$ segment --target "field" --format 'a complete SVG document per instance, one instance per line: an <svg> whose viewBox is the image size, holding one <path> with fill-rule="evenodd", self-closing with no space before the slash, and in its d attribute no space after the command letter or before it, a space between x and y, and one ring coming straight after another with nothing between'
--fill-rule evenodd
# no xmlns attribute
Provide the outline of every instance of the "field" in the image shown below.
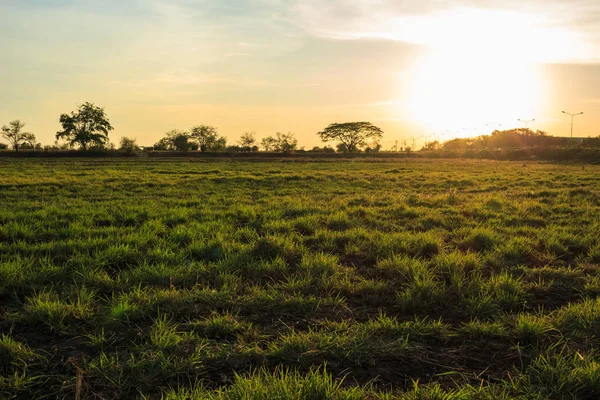
<svg viewBox="0 0 600 400"><path fill-rule="evenodd" d="M599 399L600 391L600 166L455 160L337 161L253 161L113 159L0 159L0 398L155 399L515 399Z"/></svg>

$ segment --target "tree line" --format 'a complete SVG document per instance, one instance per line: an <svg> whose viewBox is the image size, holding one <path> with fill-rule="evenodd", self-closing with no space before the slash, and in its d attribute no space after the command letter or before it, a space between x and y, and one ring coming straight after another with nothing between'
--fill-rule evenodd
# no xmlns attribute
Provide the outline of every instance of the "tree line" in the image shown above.
<svg viewBox="0 0 600 400"><path fill-rule="evenodd" d="M578 138L574 138L550 136L548 133L540 130L535 131L525 128L517 128L501 131L497 130L488 135L484 135L468 138L455 138L442 143L436 141L426 143L423 148L425 150L446 150L451 151L521 149L541 147L564 147L576 144L588 147L600 147L600 137Z"/></svg>
<svg viewBox="0 0 600 400"><path fill-rule="evenodd" d="M1 127L1 134L10 144L0 144L0 149L10 147L17 152L24 149L43 150L64 150L68 149L95 150L117 149L109 140L109 133L114 130L104 109L86 101L74 112L62 114L58 120L63 129L55 134L56 144L52 146L43 146L37 141L34 133L25 130L25 124L19 120L12 121ZM293 133L280 133L257 140L255 132L245 132L235 144L228 144L227 139L219 134L216 128L208 125L196 125L187 130L170 130L165 136L152 146L139 146L135 138L122 137L118 150L128 153L134 153L142 151L171 151L184 152L189 151L212 152L255 152L259 151L289 153L299 150L298 141ZM520 128L502 131L495 131L491 134L470 138L457 138L441 143L435 141L426 143L421 150L428 151L457 151L559 146L569 145L573 142L567 138L549 136L546 132ZM331 124L317 134L325 144L334 144L335 148L328 145L321 147L314 147L309 151L329 153L338 152L346 153L369 152L380 152L383 130L369 122L347 122ZM600 147L600 138L575 139L591 147ZM404 151L409 152L413 150L408 147Z"/></svg>
<svg viewBox="0 0 600 400"><path fill-rule="evenodd" d="M2 136L10 143L0 147L5 149L10 147L17 152L24 149L43 150L55 150L78 149L85 151L94 150L116 149L109 139L109 133L114 130L104 109L92 103L87 102L80 105L76 111L62 114L58 120L63 129L55 134L56 144L52 146L41 146L33 133L25 131L25 123L15 119L1 128ZM226 138L220 135L215 127L204 125L196 125L187 130L174 129L166 133L164 137L152 146L139 146L135 138L122 137L118 149L128 153L143 151L176 151L181 152L190 151L213 152L255 152L259 151L289 153L298 150L298 141L294 134L278 132L274 135L265 137L258 141L255 132L245 132L235 144L229 146ZM380 147L379 141L383 135L382 130L368 122L333 123L317 134L324 143L337 142L337 152L379 151ZM311 151L320 152L335 152L336 150L328 146L320 147L316 146Z"/></svg>

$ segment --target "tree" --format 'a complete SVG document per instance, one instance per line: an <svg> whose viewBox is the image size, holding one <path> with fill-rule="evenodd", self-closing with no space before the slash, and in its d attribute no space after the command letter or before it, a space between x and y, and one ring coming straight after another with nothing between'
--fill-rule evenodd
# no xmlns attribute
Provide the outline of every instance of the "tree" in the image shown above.
<svg viewBox="0 0 600 400"><path fill-rule="evenodd" d="M177 151L187 151L190 149L189 136L185 134L178 134L180 135L176 135L170 140L172 140L173 148Z"/></svg>
<svg viewBox="0 0 600 400"><path fill-rule="evenodd" d="M360 151L362 147L366 146L368 139L378 140L382 138L383 134L383 131L369 122L350 122L348 123L335 123L330 125L321 132L318 133L322 141L326 142L331 141L337 141L344 145L348 152L353 152Z"/></svg>
<svg viewBox="0 0 600 400"><path fill-rule="evenodd" d="M161 139L151 147L153 147L153 150L159 151L163 151L172 150L168 148L169 146L169 141L166 137Z"/></svg>
<svg viewBox="0 0 600 400"><path fill-rule="evenodd" d="M332 148L328 146L325 146L322 148L318 146L314 146L310 151L310 152L329 153L335 153L335 150Z"/></svg>
<svg viewBox="0 0 600 400"><path fill-rule="evenodd" d="M437 141L427 142L425 143L422 149L428 151L434 151L440 149L441 146L439 142L436 140Z"/></svg>
<svg viewBox="0 0 600 400"><path fill-rule="evenodd" d="M290 132L283 134L277 131L275 139L275 146L274 150L278 152L291 152L297 149L298 142L294 135Z"/></svg>
<svg viewBox="0 0 600 400"><path fill-rule="evenodd" d="M154 145L154 149L157 150L182 151L187 151L191 149L191 143L189 142L190 136L189 134L190 133L175 129L167 132L165 137L160 140L159 142Z"/></svg>
<svg viewBox="0 0 600 400"><path fill-rule="evenodd" d="M255 147L256 140L255 136L256 136L255 132L246 132L241 136L239 141L238 142L239 146L245 151L252 151L253 147Z"/></svg>
<svg viewBox="0 0 600 400"><path fill-rule="evenodd" d="M211 151L217 151L225 149L226 145L226 138L222 137L219 137L217 130L214 127L205 125L200 125L191 128L190 133L190 137L197 142L202 152Z"/></svg>
<svg viewBox="0 0 600 400"><path fill-rule="evenodd" d="M276 139L271 136L269 136L262 139L260 144L263 149L267 152L274 151L275 149L275 145Z"/></svg>
<svg viewBox="0 0 600 400"><path fill-rule="evenodd" d="M126 153L131 154L139 150L139 147L135 138L122 137L120 141L120 145L119 150L120 150Z"/></svg>
<svg viewBox="0 0 600 400"><path fill-rule="evenodd" d="M336 152L341 153L347 153L348 151L348 150L347 146L343 143L338 143L336 146Z"/></svg>
<svg viewBox="0 0 600 400"><path fill-rule="evenodd" d="M372 143L368 144L366 148L363 150L368 153L379 153L379 150L380 152L382 146L378 140L374 140Z"/></svg>
<svg viewBox="0 0 600 400"><path fill-rule="evenodd" d="M30 132L27 132L23 134L23 142L27 144L31 149L35 150L38 144L36 140L36 135Z"/></svg>
<svg viewBox="0 0 600 400"><path fill-rule="evenodd" d="M2 134L4 138L8 140L11 146L14 150L18 152L21 145L32 134L28 132L24 132L25 123L23 123L19 120L13 120L9 124L2 127Z"/></svg>
<svg viewBox="0 0 600 400"><path fill-rule="evenodd" d="M63 138L66 139L70 147L77 145L85 151L91 146L103 147L108 141L108 134L113 128L110 123L103 108L95 106L94 104L87 102L79 106L78 110L70 114L62 114L60 117L60 122L64 130L56 133L56 140Z"/></svg>
<svg viewBox="0 0 600 400"><path fill-rule="evenodd" d="M261 145L265 151L286 152L292 152L296 150L298 145L298 142L294 135L290 132L285 134L277 132L275 137L271 136L266 137L261 140Z"/></svg>

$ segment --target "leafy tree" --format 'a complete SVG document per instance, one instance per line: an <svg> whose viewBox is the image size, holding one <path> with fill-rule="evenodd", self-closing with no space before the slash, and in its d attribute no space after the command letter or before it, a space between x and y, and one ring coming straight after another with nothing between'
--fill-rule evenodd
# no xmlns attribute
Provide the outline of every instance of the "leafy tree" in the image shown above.
<svg viewBox="0 0 600 400"><path fill-rule="evenodd" d="M70 147L77 145L81 147L81 149L86 150L91 147L103 147L108 141L108 134L113 128L110 123L103 108L95 106L94 104L87 102L79 106L78 110L70 114L62 114L60 117L60 122L64 130L56 133L56 140L63 138L66 139Z"/></svg>
<svg viewBox="0 0 600 400"><path fill-rule="evenodd" d="M331 141L337 141L344 145L348 152L355 152L366 146L369 139L377 140L382 138L383 134L383 131L369 122L350 122L348 123L335 123L330 125L322 131L318 133L322 141L326 142Z"/></svg>
<svg viewBox="0 0 600 400"><path fill-rule="evenodd" d="M23 134L23 142L28 145L28 147L34 150L35 150L38 145L35 134L34 134L30 132L27 132Z"/></svg>
<svg viewBox="0 0 600 400"><path fill-rule="evenodd" d="M211 151L217 151L222 150L226 148L226 138L222 137L219 137L217 130L214 127L205 125L200 125L191 128L190 133L190 138L197 142L202 152Z"/></svg>
<svg viewBox="0 0 600 400"><path fill-rule="evenodd" d="M191 141L191 137L189 133L185 131L175 129L166 133L166 136L164 137L152 147L154 150L163 151L167 150L170 151L179 151L198 150L198 144Z"/></svg>
<svg viewBox="0 0 600 400"><path fill-rule="evenodd" d="M269 136L262 139L260 144L263 149L267 152L274 151L275 149L275 144L276 140L273 136Z"/></svg>
<svg viewBox="0 0 600 400"><path fill-rule="evenodd" d="M374 140L372 143L368 144L366 148L365 147L365 152L370 153L378 153L381 149L382 146L378 140Z"/></svg>
<svg viewBox="0 0 600 400"><path fill-rule="evenodd" d="M157 150L182 151L187 151L191 149L190 141L190 137L189 133L181 130L174 129L166 133L166 136L157 143L154 147Z"/></svg>
<svg viewBox="0 0 600 400"><path fill-rule="evenodd" d="M120 145L119 150L129 154L133 153L139 150L139 146L137 144L137 140L134 138L122 137L120 141Z"/></svg>
<svg viewBox="0 0 600 400"><path fill-rule="evenodd" d="M331 153L335 153L335 149L331 148L332 147L326 146L322 147L322 148L318 146L314 146L310 151L312 152Z"/></svg>
<svg viewBox="0 0 600 400"><path fill-rule="evenodd" d="M256 136L255 132L246 132L241 136L239 141L238 142L239 146L245 151L253 151L251 150L255 147L256 141Z"/></svg>
<svg viewBox="0 0 600 400"><path fill-rule="evenodd" d="M348 152L348 147L343 143L338 143L336 146L336 151L339 153L344 153Z"/></svg>
<svg viewBox="0 0 600 400"><path fill-rule="evenodd" d="M186 151L190 150L190 145L189 141L190 137L186 134L180 134L172 137L171 142L172 140L173 149L177 151Z"/></svg>
<svg viewBox="0 0 600 400"><path fill-rule="evenodd" d="M496 130L489 135L484 135L472 138L458 138L447 141L443 145L443 149L448 150L485 149L512 148L522 148L553 145L564 145L564 138L549 136L545 131L534 131L522 128L500 131Z"/></svg>
<svg viewBox="0 0 600 400"><path fill-rule="evenodd" d="M8 125L4 125L1 130L4 138L8 140L11 146L14 150L18 152L20 147L21 147L22 143L26 142L26 139L30 138L31 133L22 131L26 125L19 120L13 120Z"/></svg>
<svg viewBox="0 0 600 400"><path fill-rule="evenodd" d="M296 150L298 146L298 142L294 135L289 132L285 134L277 132L275 137L271 136L266 137L261 140L261 146L267 152L271 151L280 152L292 152Z"/></svg>
<svg viewBox="0 0 600 400"><path fill-rule="evenodd" d="M8 145L4 143L0 143L0 150L4 150L8 149Z"/></svg>
<svg viewBox="0 0 600 400"><path fill-rule="evenodd" d="M423 147L423 150L430 151L438 150L441 146L439 142L436 140L437 141L427 142L425 143Z"/></svg>
<svg viewBox="0 0 600 400"><path fill-rule="evenodd" d="M293 134L289 132L285 134L278 132L277 131L275 139L275 145L274 150L278 152L291 152L296 150L298 145L298 141Z"/></svg>
<svg viewBox="0 0 600 400"><path fill-rule="evenodd" d="M466 138L468 139L456 138L451 140L444 142L443 147L446 150L459 150L466 149L470 147L472 143L472 139Z"/></svg>
<svg viewBox="0 0 600 400"><path fill-rule="evenodd" d="M153 145L153 150L160 151L164 151L171 150L169 147L170 141L169 143L169 138L165 137L161 139L158 142Z"/></svg>

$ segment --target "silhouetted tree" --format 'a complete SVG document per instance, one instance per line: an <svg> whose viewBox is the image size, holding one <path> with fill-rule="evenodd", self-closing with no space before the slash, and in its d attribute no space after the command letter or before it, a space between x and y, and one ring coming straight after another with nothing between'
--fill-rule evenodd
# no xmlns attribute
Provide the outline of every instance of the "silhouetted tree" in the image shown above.
<svg viewBox="0 0 600 400"><path fill-rule="evenodd" d="M370 153L378 153L381 149L382 146L381 145L378 140L376 140L369 144L368 144L366 148L365 147L365 152Z"/></svg>
<svg viewBox="0 0 600 400"><path fill-rule="evenodd" d="M468 139L457 138L444 142L443 147L446 150L460 150L467 149L471 146L472 142L472 139Z"/></svg>
<svg viewBox="0 0 600 400"><path fill-rule="evenodd" d="M189 142L189 137L186 135L177 135L172 139L173 141L173 146L175 150L180 151L187 151L190 149Z"/></svg>
<svg viewBox="0 0 600 400"><path fill-rule="evenodd" d="M277 131L275 139L275 145L274 150L278 152L294 152L297 148L298 142L294 135L290 132L283 134Z"/></svg>
<svg viewBox="0 0 600 400"><path fill-rule="evenodd" d="M383 134L383 131L369 122L350 122L348 123L335 123L330 125L321 132L318 133L322 141L326 142L331 141L337 141L344 145L348 152L355 152L366 146L369 139L377 140L382 138Z"/></svg>
<svg viewBox="0 0 600 400"><path fill-rule="evenodd" d="M28 141L26 139L30 137L31 133L22 131L26 125L19 120L13 120L8 125L4 125L1 130L4 138L8 140L10 145L14 150L18 152L22 144Z"/></svg>
<svg viewBox="0 0 600 400"><path fill-rule="evenodd" d="M252 151L252 149L255 145L256 141L256 136L255 132L246 132L241 136L239 141L238 142L239 146L246 151Z"/></svg>
<svg viewBox="0 0 600 400"><path fill-rule="evenodd" d="M270 136L263 138L260 143L262 148L267 152L274 151L275 149L275 144L276 140L273 136Z"/></svg>
<svg viewBox="0 0 600 400"><path fill-rule="evenodd" d="M32 150L35 150L38 146L38 145L35 134L34 134L30 132L27 132L23 134L23 142L27 144Z"/></svg>
<svg viewBox="0 0 600 400"><path fill-rule="evenodd" d="M437 141L427 142L425 143L423 147L423 150L430 151L438 150L441 147L439 142L436 140Z"/></svg>
<svg viewBox="0 0 600 400"><path fill-rule="evenodd" d="M120 145L119 150L129 154L131 154L137 151L140 149L135 138L122 137L120 141Z"/></svg>
<svg viewBox="0 0 600 400"><path fill-rule="evenodd" d="M336 146L336 151L339 153L347 153L348 151L348 147L343 143L338 143Z"/></svg>
<svg viewBox="0 0 600 400"><path fill-rule="evenodd" d="M314 146L310 151L312 152L329 153L335 153L335 149L331 148L332 147L326 146L322 147L322 148L318 146Z"/></svg>
<svg viewBox="0 0 600 400"><path fill-rule="evenodd" d="M62 114L60 117L60 122L64 130L56 133L56 140L63 138L66 139L70 147L77 145L81 147L81 149L86 150L90 147L104 147L108 140L108 134L113 128L110 123L103 108L95 106L94 104L87 102L79 106L78 110L70 114Z"/></svg>
<svg viewBox="0 0 600 400"><path fill-rule="evenodd" d="M179 151L186 151L190 150L191 146L189 140L190 136L187 132L175 129L167 132L165 137L163 138L153 146L154 150L158 150Z"/></svg>
<svg viewBox="0 0 600 400"><path fill-rule="evenodd" d="M554 137L550 137L545 131L534 131L522 128L500 131L496 130L489 135L484 135L472 138L458 138L445 142L442 147L446 150L462 150L471 149L475 150L507 148L524 148L542 146L547 146L551 144L560 145L564 145L564 138Z"/></svg>
<svg viewBox="0 0 600 400"><path fill-rule="evenodd" d="M198 143L199 147L202 152L211 151L217 151L222 150L226 148L226 138L222 137L219 137L217 130L214 127L205 125L200 125L191 128L190 133L190 138L194 140Z"/></svg>

